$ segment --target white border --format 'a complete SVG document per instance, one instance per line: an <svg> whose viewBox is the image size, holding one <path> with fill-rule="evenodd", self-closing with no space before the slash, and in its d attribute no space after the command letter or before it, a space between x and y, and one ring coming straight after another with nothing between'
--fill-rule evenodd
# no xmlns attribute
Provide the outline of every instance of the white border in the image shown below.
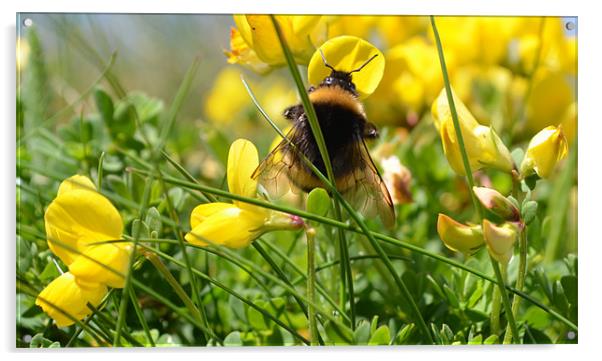
<svg viewBox="0 0 602 361"><path fill-rule="evenodd" d="M5 0L0 5L2 52L0 59L3 83L0 104L2 111L2 181L0 198L3 202L1 226L4 236L0 242L3 246L4 296L0 297L3 351L11 358L15 357L39 360L41 358L62 359L105 359L109 357L132 357L131 352L142 353L145 358L162 359L171 354L179 358L208 358L237 357L247 360L280 360L284 357L295 359L341 357L347 360L364 360L372 355L380 359L422 359L426 356L445 360L468 359L506 360L510 357L531 358L541 353L546 359L554 356L565 360L600 353L599 344L601 317L600 268L602 253L602 236L599 230L600 198L602 155L600 96L602 92L600 41L602 17L593 5L596 1L576 0L545 0L541 1L507 0L498 2L477 0L406 0L402 1L372 0L303 0L294 2L257 0L244 2L239 0L199 1L188 0L148 1L100 0L94 2L78 0L31 0L9 3ZM331 349L279 348L251 348L228 350L201 349L139 350L72 350L60 352L36 352L15 350L14 260L15 192L14 182L15 162L15 59L15 20L17 12L93 12L198 13L288 13L425 14L481 15L551 15L579 17L579 201L579 328L579 346L491 347L416 347L374 348L360 347Z"/></svg>

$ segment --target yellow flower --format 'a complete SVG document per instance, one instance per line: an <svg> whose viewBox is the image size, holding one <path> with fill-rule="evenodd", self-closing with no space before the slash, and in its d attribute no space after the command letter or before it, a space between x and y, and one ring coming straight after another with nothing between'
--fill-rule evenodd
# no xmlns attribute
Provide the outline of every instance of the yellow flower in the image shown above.
<svg viewBox="0 0 602 361"><path fill-rule="evenodd" d="M575 102L576 94L576 84L574 79L570 81L565 72L556 71L554 72L542 69L536 73L533 79L533 87L529 98L526 105L526 123L528 134L533 135L539 130L547 126L559 124L570 107Z"/></svg>
<svg viewBox="0 0 602 361"><path fill-rule="evenodd" d="M205 98L204 105L204 113L213 122L227 125L231 123L245 108L251 104L251 99L244 86L241 80L241 74L239 70L232 67L226 67L218 74L209 93Z"/></svg>
<svg viewBox="0 0 602 361"><path fill-rule="evenodd" d="M484 242L481 227L477 225L472 226L464 225L441 213L438 215L437 228L438 234L446 247L454 251L457 251L468 255L472 254L482 246Z"/></svg>
<svg viewBox="0 0 602 361"><path fill-rule="evenodd" d="M321 50L328 64L338 71L350 72L359 68L363 65L371 58L376 55L376 57L372 60L361 70L352 74L353 82L360 97L364 98L374 92L381 80L383 76L385 65L385 59L382 53L378 49L368 42L360 38L352 36L341 36L331 39L321 45L319 50ZM310 84L318 85L331 73L331 69L325 66L320 51L316 50L313 54L309 63L308 70L308 79Z"/></svg>
<svg viewBox="0 0 602 361"><path fill-rule="evenodd" d="M226 53L229 63L240 63L262 71L270 67L284 65L286 61L270 16L266 15L234 15L234 20L238 29L231 31L231 51ZM321 16L298 16L278 15L276 18L282 30L285 39L295 59L298 64L307 64L317 44L324 40L325 32L319 25Z"/></svg>
<svg viewBox="0 0 602 361"><path fill-rule="evenodd" d="M190 243L202 246L212 245L221 245L231 248L240 248L245 247L262 234L271 230L284 229L297 229L303 226L303 221L298 217L270 210L235 200L232 204L218 202L198 205L191 213L190 221L192 230L184 237ZM253 198L257 196L257 182L251 176L259 163L257 150L251 141L243 139L238 139L231 145L228 156L227 173L228 186L231 193L246 197Z"/></svg>
<svg viewBox="0 0 602 361"><path fill-rule="evenodd" d="M104 241L117 240L122 239L123 223L119 213L107 198L98 193L94 185L90 179L84 176L76 175L62 182L59 188L57 196L47 208L44 218L49 248L57 256L69 267L72 274L85 282L101 283L114 287L122 287L125 280L124 275L128 268L131 245L123 243L100 243Z"/></svg>
<svg viewBox="0 0 602 361"><path fill-rule="evenodd" d="M531 140L520 168L522 176L525 177L535 172L542 178L548 178L551 174L556 164L566 157L568 150L567 140L564 135L561 127L548 126L535 135Z"/></svg>
<svg viewBox="0 0 602 361"><path fill-rule="evenodd" d="M490 167L510 173L513 168L513 162L509 151L492 128L480 125L457 96L453 95L461 131L472 172L486 167ZM465 175L462 158L445 89L444 88L432 106L432 113L435 124L440 134L444 152L453 170L460 175Z"/></svg>
<svg viewBox="0 0 602 361"><path fill-rule="evenodd" d="M89 303L95 307L99 305L101 301L107 293L107 287L99 283L89 284L80 282L75 276L68 272L66 272L54 280L40 293L36 299L35 304L41 307L45 313L54 319L58 327L64 327L74 324L76 320L80 320L91 314L92 310L86 305Z"/></svg>
<svg viewBox="0 0 602 361"><path fill-rule="evenodd" d="M507 222L499 226L492 223L485 218L483 221L483 236L487 245L489 252L493 258L499 262L506 264L509 262L513 255L513 251L514 245L518 237L518 230L515 224Z"/></svg>

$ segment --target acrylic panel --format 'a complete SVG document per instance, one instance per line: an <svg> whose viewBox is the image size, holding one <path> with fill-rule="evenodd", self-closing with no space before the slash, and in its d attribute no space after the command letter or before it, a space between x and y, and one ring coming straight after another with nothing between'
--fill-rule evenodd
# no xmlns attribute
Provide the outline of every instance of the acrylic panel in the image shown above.
<svg viewBox="0 0 602 361"><path fill-rule="evenodd" d="M578 342L577 305L577 17L494 17L472 16L253 15L21 13L17 15L17 164L16 347L279 346L549 344Z"/></svg>

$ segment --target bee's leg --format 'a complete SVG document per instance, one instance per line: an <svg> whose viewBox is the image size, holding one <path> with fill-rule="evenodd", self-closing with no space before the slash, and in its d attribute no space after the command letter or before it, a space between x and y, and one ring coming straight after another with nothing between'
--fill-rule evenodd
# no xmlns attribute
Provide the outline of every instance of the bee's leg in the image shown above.
<svg viewBox="0 0 602 361"><path fill-rule="evenodd" d="M373 123L367 122L364 124L363 137L363 138L372 139L378 138L379 134L377 129L375 125Z"/></svg>
<svg viewBox="0 0 602 361"><path fill-rule="evenodd" d="M283 113L284 117L292 121L296 121L303 112L303 108L301 104L296 104L298 105L291 106L285 109Z"/></svg>

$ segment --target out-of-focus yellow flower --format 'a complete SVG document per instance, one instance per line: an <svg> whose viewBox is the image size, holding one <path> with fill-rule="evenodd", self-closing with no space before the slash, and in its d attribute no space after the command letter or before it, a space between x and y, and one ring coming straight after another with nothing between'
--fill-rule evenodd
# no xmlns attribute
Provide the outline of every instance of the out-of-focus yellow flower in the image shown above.
<svg viewBox="0 0 602 361"><path fill-rule="evenodd" d="M526 105L526 122L527 130L530 135L547 126L559 124L562 120L568 109L575 101L576 84L571 84L568 76L563 72L553 72L543 69L536 73L533 79L533 85L532 90Z"/></svg>
<svg viewBox="0 0 602 361"><path fill-rule="evenodd" d="M247 246L263 233L274 230L299 229L304 224L301 218L234 200L233 204L218 202L198 205L191 213L190 221L192 230L184 237L190 243L202 246L212 245L221 245L231 248L241 248ZM259 163L257 150L251 141L243 139L238 139L231 145L228 156L227 173L229 191L235 194L247 197L257 197L257 182L251 176Z"/></svg>
<svg viewBox="0 0 602 361"><path fill-rule="evenodd" d="M241 74L239 70L232 67L226 67L218 74L209 93L206 97L204 103L204 113L211 121L225 125L229 124L236 119L240 112L245 108L251 104L251 99L241 80Z"/></svg>
<svg viewBox="0 0 602 361"><path fill-rule="evenodd" d="M484 243L481 226L477 225L468 226L460 223L449 217L441 213L438 215L437 228L438 234L446 247L454 251L457 251L469 255L477 251Z"/></svg>
<svg viewBox="0 0 602 361"><path fill-rule="evenodd" d="M493 189L485 187L477 187L473 187L473 191L482 205L490 211L508 221L519 221L520 217L520 212L514 204L500 193Z"/></svg>
<svg viewBox="0 0 602 361"><path fill-rule="evenodd" d="M331 39L324 43L320 47L328 64L338 71L350 72L359 68L363 65L371 58L376 55L362 70L352 74L353 82L360 97L364 98L374 92L381 80L383 76L385 65L385 59L382 53L378 49L368 42L360 38L352 36L340 36ZM331 69L326 67L319 51L315 51L309 63L308 70L308 79L311 84L318 85L331 73Z"/></svg>
<svg viewBox="0 0 602 361"><path fill-rule="evenodd" d="M18 37L16 44L16 64L18 72L25 68L28 62L29 58L30 49L29 44L26 39L21 38L23 37Z"/></svg>
<svg viewBox="0 0 602 361"><path fill-rule="evenodd" d="M57 196L47 208L44 219L50 250L56 255L69 267L72 274L86 282L102 283L114 287L123 287L125 273L128 269L131 245L123 243L100 243L104 241L118 240L122 238L123 224L119 213L107 198L98 193L94 185L90 179L84 176L76 175L62 182L59 188Z"/></svg>
<svg viewBox="0 0 602 361"><path fill-rule="evenodd" d="M577 105L574 101L566 110L562 118L561 124L563 132L567 141L569 146L571 146L577 135Z"/></svg>
<svg viewBox="0 0 602 361"><path fill-rule="evenodd" d="M457 96L453 95L455 105L466 150L472 171L487 167L501 170L510 173L513 168L513 162L509 151L492 128L480 125ZM460 175L465 175L462 158L445 89L443 89L432 107L432 113L435 124L440 134L445 155L453 170Z"/></svg>
<svg viewBox="0 0 602 361"><path fill-rule="evenodd" d="M226 53L230 63L240 63L261 71L268 66L272 67L284 65L286 61L270 16L266 15L233 15L237 28L231 31L231 51ZM298 64L307 64L317 44L324 40L325 32L317 28L320 23L320 16L306 16L278 15L276 18L282 30L285 39L295 59Z"/></svg>
<svg viewBox="0 0 602 361"><path fill-rule="evenodd" d="M41 307L45 313L55 320L58 327L62 327L69 326L75 323L75 320L81 320L93 312L87 305L89 303L95 307L99 305L101 301L107 293L107 287L99 283L91 284L84 284L78 281L76 277L70 273L66 272L54 280L40 293L36 299L35 304Z"/></svg>
<svg viewBox="0 0 602 361"><path fill-rule="evenodd" d="M525 177L535 172L542 178L548 178L551 174L557 163L566 157L568 150L567 142L561 127L548 126L535 135L531 140L524 158L520 167L521 175Z"/></svg>
<svg viewBox="0 0 602 361"><path fill-rule="evenodd" d="M520 26L517 27L516 52L516 58L511 60L515 63L517 63L520 70L528 73L533 71L537 59L539 58L538 67L546 68L555 71L561 71L572 75L576 75L577 56L577 41L576 37L565 34L565 20L559 17L525 17L520 19Z"/></svg>
<svg viewBox="0 0 602 361"><path fill-rule="evenodd" d="M489 252L494 259L501 263L506 264L512 259L514 245L518 237L518 229L515 224L508 222L498 226L486 219L484 219L482 228L483 234Z"/></svg>

